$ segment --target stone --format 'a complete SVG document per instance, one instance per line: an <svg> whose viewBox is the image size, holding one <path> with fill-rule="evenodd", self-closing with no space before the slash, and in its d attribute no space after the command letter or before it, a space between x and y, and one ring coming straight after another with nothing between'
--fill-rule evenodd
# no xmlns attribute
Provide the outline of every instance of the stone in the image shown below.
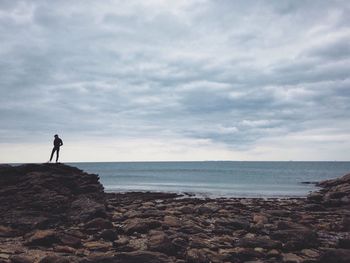
<svg viewBox="0 0 350 263"><path fill-rule="evenodd" d="M293 253L285 253L287 254L282 254L282 256L283 262L288 263L299 263L303 262L303 258L302 258L299 256Z"/></svg>
<svg viewBox="0 0 350 263"><path fill-rule="evenodd" d="M266 213L272 216L283 217L288 217L290 215L290 211L279 209L281 210L267 210Z"/></svg>
<svg viewBox="0 0 350 263"><path fill-rule="evenodd" d="M10 259L11 263L34 263L35 259L32 257L25 255L14 255L10 256Z"/></svg>
<svg viewBox="0 0 350 263"><path fill-rule="evenodd" d="M181 213L186 214L193 214L195 211L193 207L187 206L182 206L184 207L180 207L179 210Z"/></svg>
<svg viewBox="0 0 350 263"><path fill-rule="evenodd" d="M179 219L173 216L165 216L163 222L164 220L164 224L170 227L180 227L181 225L181 223Z"/></svg>
<svg viewBox="0 0 350 263"><path fill-rule="evenodd" d="M72 221L77 222L86 222L97 217L101 217L103 218L107 217L105 205L102 203L98 202L95 200L86 196L81 196L76 199L71 205L71 210L69 214L69 217Z"/></svg>
<svg viewBox="0 0 350 263"><path fill-rule="evenodd" d="M58 237L55 231L53 230L37 230L29 239L25 244L29 246L51 246L59 241Z"/></svg>
<svg viewBox="0 0 350 263"><path fill-rule="evenodd" d="M103 218L95 218L90 221L84 224L85 228L90 229L90 228L97 229L109 229L113 228L113 226L111 222L107 219Z"/></svg>
<svg viewBox="0 0 350 263"><path fill-rule="evenodd" d="M10 237L15 236L15 230L13 228L6 226L0 225L0 237Z"/></svg>
<svg viewBox="0 0 350 263"><path fill-rule="evenodd" d="M98 241L90 241L83 243L84 247L90 250L97 251L107 251L113 247L111 246L113 246L111 242L101 241L102 240Z"/></svg>
<svg viewBox="0 0 350 263"><path fill-rule="evenodd" d="M61 244L72 247L74 247L76 248L81 246L81 239L72 235L63 233L58 235L58 238Z"/></svg>
<svg viewBox="0 0 350 263"><path fill-rule="evenodd" d="M158 252L144 251L135 251L133 252L124 252L116 253L115 256L105 257L102 256L98 257L94 256L90 257L87 259L80 261L80 263L168 263L172 262L166 255Z"/></svg>
<svg viewBox="0 0 350 263"><path fill-rule="evenodd" d="M266 224L268 223L268 219L265 215L259 214L254 214L253 217L253 222L256 224Z"/></svg>
<svg viewBox="0 0 350 263"><path fill-rule="evenodd" d="M125 221L124 231L129 234L131 234L135 232L141 233L145 233L152 229L156 228L162 225L161 224L159 221L150 219L146 219L134 218L133 219L129 219Z"/></svg>
<svg viewBox="0 0 350 263"><path fill-rule="evenodd" d="M72 254L76 252L77 251L73 248L69 246L66 246L58 245L53 248L53 249L55 252L70 253Z"/></svg>
<svg viewBox="0 0 350 263"><path fill-rule="evenodd" d="M304 249L300 251L302 252L301 253L306 256L310 258L318 258L320 254L318 251L311 249Z"/></svg>
<svg viewBox="0 0 350 263"><path fill-rule="evenodd" d="M312 248L317 247L319 243L318 239L317 234L316 232L310 229L305 228L301 228L299 229L293 229L279 230L272 232L270 236L274 239L277 240L281 241L286 244L285 248L289 250L294 250L308 248Z"/></svg>
<svg viewBox="0 0 350 263"><path fill-rule="evenodd" d="M350 249L350 237L346 238L340 238L338 241L337 247L340 248L346 249Z"/></svg>
<svg viewBox="0 0 350 263"><path fill-rule="evenodd" d="M268 249L273 249L280 248L282 247L282 243L278 241L272 240L269 237L265 236L249 238L246 237L242 238L237 241L235 245L239 247L249 247L254 248L258 247Z"/></svg>
<svg viewBox="0 0 350 263"><path fill-rule="evenodd" d="M348 249L327 249L321 256L319 259L319 262L322 263L349 263L350 261L350 250Z"/></svg>
<svg viewBox="0 0 350 263"><path fill-rule="evenodd" d="M235 219L226 218L222 218L215 221L215 223L216 225L223 226L230 229L234 230L238 230L242 229L246 230L250 228L250 222L244 219L233 218Z"/></svg>
<svg viewBox="0 0 350 263"><path fill-rule="evenodd" d="M39 263L77 263L80 261L75 257L60 256L56 255L49 255L47 256L46 256L39 261Z"/></svg>
<svg viewBox="0 0 350 263"><path fill-rule="evenodd" d="M99 236L101 238L108 241L113 241L117 239L118 237L118 235L116 231L112 229L106 229L102 231Z"/></svg>
<svg viewBox="0 0 350 263"><path fill-rule="evenodd" d="M163 233L159 233L157 234L151 235L148 240L147 245L148 249L152 251L156 251L161 252L167 254L176 254L176 252L175 248L171 242L171 241L167 235Z"/></svg>
<svg viewBox="0 0 350 263"><path fill-rule="evenodd" d="M191 263L217 263L222 262L221 256L220 256L216 253L208 249L204 248L202 249L189 249L186 253L186 262Z"/></svg>

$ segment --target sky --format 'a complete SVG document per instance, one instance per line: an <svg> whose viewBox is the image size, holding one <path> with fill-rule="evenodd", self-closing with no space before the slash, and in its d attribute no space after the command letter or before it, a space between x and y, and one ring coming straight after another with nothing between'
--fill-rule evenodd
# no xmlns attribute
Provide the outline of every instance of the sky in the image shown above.
<svg viewBox="0 0 350 263"><path fill-rule="evenodd" d="M57 133L62 138L61 161L139 161L244 160L249 161L288 160L350 160L350 1L320 0L291 1L207 0L163 0L93 1L87 0L65 1L30 1L0 0L0 163L13 162L43 162L48 160L52 147L53 135Z"/></svg>

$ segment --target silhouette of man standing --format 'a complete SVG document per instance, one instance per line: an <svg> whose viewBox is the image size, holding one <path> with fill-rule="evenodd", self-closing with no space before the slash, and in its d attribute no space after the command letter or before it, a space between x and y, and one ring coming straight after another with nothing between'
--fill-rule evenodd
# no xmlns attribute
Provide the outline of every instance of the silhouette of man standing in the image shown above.
<svg viewBox="0 0 350 263"><path fill-rule="evenodd" d="M50 161L51 163L54 154L56 151L56 163L58 162L60 146L64 145L63 144L63 141L59 138L57 134L53 136L55 137L53 138L55 138L53 142L54 146L54 147L51 154Z"/></svg>

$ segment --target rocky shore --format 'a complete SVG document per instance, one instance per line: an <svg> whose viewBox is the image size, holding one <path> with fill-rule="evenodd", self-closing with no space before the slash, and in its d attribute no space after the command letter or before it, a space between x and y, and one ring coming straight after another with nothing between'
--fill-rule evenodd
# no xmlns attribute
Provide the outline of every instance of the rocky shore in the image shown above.
<svg viewBox="0 0 350 263"><path fill-rule="evenodd" d="M276 199L223 198L215 199L200 199L166 193L129 193L123 194L105 193L97 175L86 173L76 168L60 164L32 164L14 167L0 164L0 262L27 263L37 262L44 263L63 263L68 262L91 263L95 262L110 263L125 263L202 262L314 262L335 263L350 262L350 174L340 178L319 183L320 190L312 193L306 198Z"/></svg>

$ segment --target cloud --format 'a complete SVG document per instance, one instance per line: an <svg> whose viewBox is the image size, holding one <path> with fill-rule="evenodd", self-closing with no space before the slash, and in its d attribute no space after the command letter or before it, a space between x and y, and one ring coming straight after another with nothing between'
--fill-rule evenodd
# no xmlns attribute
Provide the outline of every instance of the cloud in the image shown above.
<svg viewBox="0 0 350 263"><path fill-rule="evenodd" d="M339 144L339 135L349 132L349 91L350 51L348 43L350 38L349 21L346 10L350 10L349 1L299 1L219 1L203 0L181 1L105 1L98 4L94 1L0 1L0 91L0 120L3 124L0 129L1 152L20 144L38 144L55 133L90 144L100 138L116 142L130 142L124 146L134 147L134 140L160 151L161 147L154 146L158 138L169 151L167 156L171 159L171 148L178 149L175 142L184 142L183 150L195 154L197 140L206 142L207 155L200 154L201 158L218 159L213 155L246 159L262 158L257 149L271 149L270 159L282 157L297 159L299 153L306 149L300 138L309 138L308 147L318 149L315 144L324 144L333 149L328 155L321 153L320 159L345 159L346 145ZM284 139L298 146L292 155L283 145ZM319 140L309 136L316 128ZM128 158L132 160L136 153L129 152ZM316 160L319 153L314 150ZM174 160L180 156L174 153ZM135 159L142 159L140 154Z"/></svg>

